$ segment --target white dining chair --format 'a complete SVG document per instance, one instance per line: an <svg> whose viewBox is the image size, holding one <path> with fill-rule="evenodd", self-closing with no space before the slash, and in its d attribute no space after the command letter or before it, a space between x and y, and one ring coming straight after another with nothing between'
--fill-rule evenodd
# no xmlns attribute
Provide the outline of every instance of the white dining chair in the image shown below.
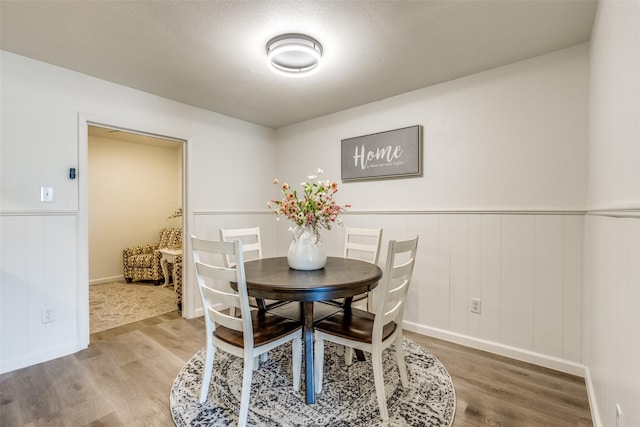
<svg viewBox="0 0 640 427"><path fill-rule="evenodd" d="M371 229L347 227L345 234L344 257L366 261L374 264L378 264L383 231L382 227ZM373 298L370 292L354 296L352 303L359 307L366 307L367 310L373 311Z"/></svg>
<svg viewBox="0 0 640 427"><path fill-rule="evenodd" d="M204 403L207 397L212 375L215 353L219 349L242 359L244 363L238 426L245 426L247 422L253 366L257 357L287 342L292 341L293 387L298 392L300 388L302 323L250 308L243 259L242 245L240 241L227 242L204 240L192 236L191 239L196 276L203 305L206 330L206 356L199 402ZM205 254L220 255L224 257L233 256L235 261L233 266L217 266L205 263L201 260ZM237 293L230 288L224 291L215 288L226 283L237 283ZM230 315L227 308L234 307L240 310L240 317Z"/></svg>
<svg viewBox="0 0 640 427"><path fill-rule="evenodd" d="M262 259L262 248L259 227L250 227L252 228L230 229L219 229L220 239L223 241L229 241L240 240L243 244L243 260L248 261L254 259ZM228 255L224 257L226 267L232 267L236 262L235 257ZM235 316L235 308L230 308L230 314ZM255 306L257 305L252 303L251 305Z"/></svg>
<svg viewBox="0 0 640 427"><path fill-rule="evenodd" d="M220 239L223 241L229 241L240 240L243 244L243 257L245 262L257 259L262 259L263 255L262 251L260 227L250 227L252 228L228 229L220 229ZM273 300L265 300L265 303L268 309L272 307L287 303ZM231 266L235 264L235 259L231 256L226 256L225 261L227 266ZM255 307L258 307L253 298L250 298L250 304ZM266 360L264 356L262 360Z"/></svg>
<svg viewBox="0 0 640 427"><path fill-rule="evenodd" d="M379 228L371 229L346 227L345 234L345 241L343 255L346 258L361 260L378 265L383 229ZM369 302L373 300L367 292L353 297L352 304L356 306L371 310L373 309L373 305L369 306ZM344 298L329 301L341 307L344 303Z"/></svg>
<svg viewBox="0 0 640 427"><path fill-rule="evenodd" d="M262 249L260 231L260 227L251 227L253 228L229 229L220 229L220 239L227 242L229 241L240 240L243 244L243 257L244 261L248 261L262 258ZM235 265L235 258L232 256L225 256L226 265L229 267Z"/></svg>
<svg viewBox="0 0 640 427"><path fill-rule="evenodd" d="M381 417L384 421L388 420L388 412L384 384L382 360L382 352L392 344L395 344L395 353L401 381L403 387L409 387L404 358L402 326L404 309L407 294L411 281L417 249L418 236L405 241L389 241L385 267L381 284L381 295L375 303L374 313L354 308L341 311L315 324L314 370L316 393L321 393L322 385L324 354L324 341L329 341L337 344L371 353L376 393Z"/></svg>
<svg viewBox="0 0 640 427"><path fill-rule="evenodd" d="M354 259L370 262L377 265L379 260L381 242L383 232L383 228L362 228L346 227L345 234L344 257ZM354 296L352 300L352 306L373 312L373 292L369 292ZM346 365L351 365L353 357L353 349L339 346L337 350L340 355L344 350L344 357ZM338 305L344 305L344 298L332 300L331 302Z"/></svg>
<svg viewBox="0 0 640 427"><path fill-rule="evenodd" d="M244 261L249 261L257 259L262 259L262 249L260 227L256 227L233 229L225 229L221 228L219 232L221 241L229 241L240 240L242 243ZM264 300L267 310L273 307L286 304L288 302L283 302L272 300ZM226 266L231 266L235 265L235 258L232 256L224 256ZM260 360L265 363L268 359L268 353L263 353ZM255 299L250 297L250 306L257 307ZM230 308L230 315L236 315L235 308ZM258 360L254 365L255 370L258 368Z"/></svg>

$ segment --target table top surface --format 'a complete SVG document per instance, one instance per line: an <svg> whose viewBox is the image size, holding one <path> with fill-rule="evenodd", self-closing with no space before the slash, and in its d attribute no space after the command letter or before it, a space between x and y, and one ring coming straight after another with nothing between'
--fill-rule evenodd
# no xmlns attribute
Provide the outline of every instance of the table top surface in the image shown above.
<svg viewBox="0 0 640 427"><path fill-rule="evenodd" d="M354 259L334 257L328 257L325 267L319 270L307 271L289 269L287 257L276 257L249 261L245 262L245 272L248 292L251 296L268 299L307 301L320 301L357 295L371 290L376 287L382 275L382 271L379 266L368 262Z"/></svg>

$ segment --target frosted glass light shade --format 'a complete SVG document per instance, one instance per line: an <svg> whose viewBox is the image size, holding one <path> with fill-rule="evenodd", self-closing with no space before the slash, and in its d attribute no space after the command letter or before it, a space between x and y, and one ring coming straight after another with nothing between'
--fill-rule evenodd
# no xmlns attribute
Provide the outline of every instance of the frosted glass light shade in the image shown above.
<svg viewBox="0 0 640 427"><path fill-rule="evenodd" d="M291 75L298 75L306 73L316 68L318 65L322 56L322 46L318 41L309 36L302 34L284 34L273 38L267 43L266 48L267 56L270 63L274 69L280 72Z"/></svg>

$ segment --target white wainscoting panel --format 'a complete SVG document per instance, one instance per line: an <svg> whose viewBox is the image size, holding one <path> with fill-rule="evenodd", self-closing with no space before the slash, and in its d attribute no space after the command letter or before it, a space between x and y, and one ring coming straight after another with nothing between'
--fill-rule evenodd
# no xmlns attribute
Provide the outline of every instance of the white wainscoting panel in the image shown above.
<svg viewBox="0 0 640 427"><path fill-rule="evenodd" d="M551 358L551 366L562 368L560 360L570 361L569 371L575 372L581 360L582 219L582 213L547 212L492 212L484 213L426 212L404 213L349 212L344 221L350 226L383 227L383 250L380 263L383 267L388 239L408 238L416 234L420 235L417 263L405 313L406 323L423 332L433 328L450 333L525 351L527 355L535 354L535 360ZM481 314L471 313L471 298L482 299ZM327 240L337 239L333 230L327 236Z"/></svg>
<svg viewBox="0 0 640 427"><path fill-rule="evenodd" d="M349 226L384 227L380 266L384 265L388 240L408 238L416 234L420 235L417 263L405 313L405 319L409 327L421 332L435 329L506 347L521 349L526 358L533 354L536 361L549 357L551 366L562 369L562 360L570 361L568 370L575 373L581 360L582 217L580 213L531 212L485 213L420 212L396 214L392 213L350 212L344 220ZM482 299L481 314L471 313L471 298ZM341 234L331 231L326 239L341 239Z"/></svg>
<svg viewBox="0 0 640 427"><path fill-rule="evenodd" d="M0 249L0 374L71 353L77 350L77 297L76 214L18 214L0 216L0 226L2 233ZM55 309L55 320L50 323L42 323L42 313L44 306Z"/></svg>
<svg viewBox="0 0 640 427"><path fill-rule="evenodd" d="M503 215L501 219L501 296L500 319L500 342L515 347L529 350L533 350L534 316L534 265L535 243L535 215Z"/></svg>
<svg viewBox="0 0 640 427"><path fill-rule="evenodd" d="M563 357L563 303L564 291L563 287L564 259L564 222L562 216L555 215L535 216L534 253L534 322L533 328L534 334L533 351L558 357Z"/></svg>
<svg viewBox="0 0 640 427"><path fill-rule="evenodd" d="M468 267L468 251L469 247L468 234L468 223L469 215L456 215L449 218L449 262L449 330L467 335L467 319L469 290L468 289L468 280L469 276Z"/></svg>
<svg viewBox="0 0 640 427"><path fill-rule="evenodd" d="M273 213L266 211L259 211L255 212L251 211L226 212L222 211L204 211L194 213L193 233L196 237L214 240L220 240L219 230L222 228L230 229L260 227L261 240L264 257L276 256L276 219Z"/></svg>
<svg viewBox="0 0 640 427"><path fill-rule="evenodd" d="M405 312L406 327L424 333L432 330L445 331L453 337L465 337L469 340L495 344L495 348L508 348L512 358L514 349L521 349L523 360L551 360L549 366L562 369L564 359L572 372L580 371L581 353L582 225L584 216L580 213L544 212L360 212L350 211L344 218L345 225L366 228L382 227L384 231L379 264L384 267L388 241L420 235L416 266ZM194 233L217 240L219 227L244 227L258 225L262 228L265 256L285 255L290 241L289 223L285 220L277 221L269 212L199 212L194 215ZM337 225L330 231L322 231L322 241L329 256L343 256L344 230ZM482 299L481 314L471 313L471 298Z"/></svg>
<svg viewBox="0 0 640 427"><path fill-rule="evenodd" d="M438 246L437 250L438 264L438 270L432 273L437 275L438 280L437 284L438 288L438 322L435 326L441 329L450 330L450 294L451 272L450 268L451 262L451 239L450 235L451 219L449 215L440 215L438 223L438 232L437 236ZM413 299L410 293L408 300L412 303L420 303ZM420 263L420 256L422 251L420 250L417 256L416 262ZM420 283L414 281L412 287L420 286ZM435 236L423 236L427 238L431 238ZM422 235L419 229L417 234Z"/></svg>
<svg viewBox="0 0 640 427"><path fill-rule="evenodd" d="M470 298L480 298L482 295L482 258L481 254L482 246L482 216L478 215L469 215L467 220L468 222L468 257L467 261L468 265L467 272L468 287L467 285L468 292L465 296L467 319L467 330L466 334L477 337L480 336L480 328L481 314L470 313L471 305Z"/></svg>
<svg viewBox="0 0 640 427"><path fill-rule="evenodd" d="M563 317L562 321L563 329L562 333L563 345L562 358L569 360L585 362L581 358L581 339L582 321L583 257L583 217L566 215L564 219L563 274Z"/></svg>
<svg viewBox="0 0 640 427"><path fill-rule="evenodd" d="M501 215L489 214L491 215L481 215L481 226L480 271L481 284L480 295L482 299L482 313L480 316L480 329L478 337L485 340L496 342L500 342L501 270Z"/></svg>
<svg viewBox="0 0 640 427"><path fill-rule="evenodd" d="M422 231L418 243L420 254L420 259L415 263L414 270L413 283L411 289L412 295L420 304L408 304L405 310L405 316L415 319L417 323L423 324L434 325L438 325L438 306L439 302L438 293L438 271L439 259L438 254L439 240L434 236L438 236L439 218L437 215L425 215L419 217L419 222L418 229ZM383 247L387 242L386 229L383 233ZM384 260L381 256L381 265L384 269Z"/></svg>

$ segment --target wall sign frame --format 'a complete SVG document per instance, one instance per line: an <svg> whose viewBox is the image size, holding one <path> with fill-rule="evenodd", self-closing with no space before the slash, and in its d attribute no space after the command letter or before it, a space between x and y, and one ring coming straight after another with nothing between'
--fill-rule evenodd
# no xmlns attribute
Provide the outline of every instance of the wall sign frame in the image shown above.
<svg viewBox="0 0 640 427"><path fill-rule="evenodd" d="M342 181L348 181L397 178L422 176L422 125L416 125L408 127L351 138L341 140L341 175Z"/></svg>

